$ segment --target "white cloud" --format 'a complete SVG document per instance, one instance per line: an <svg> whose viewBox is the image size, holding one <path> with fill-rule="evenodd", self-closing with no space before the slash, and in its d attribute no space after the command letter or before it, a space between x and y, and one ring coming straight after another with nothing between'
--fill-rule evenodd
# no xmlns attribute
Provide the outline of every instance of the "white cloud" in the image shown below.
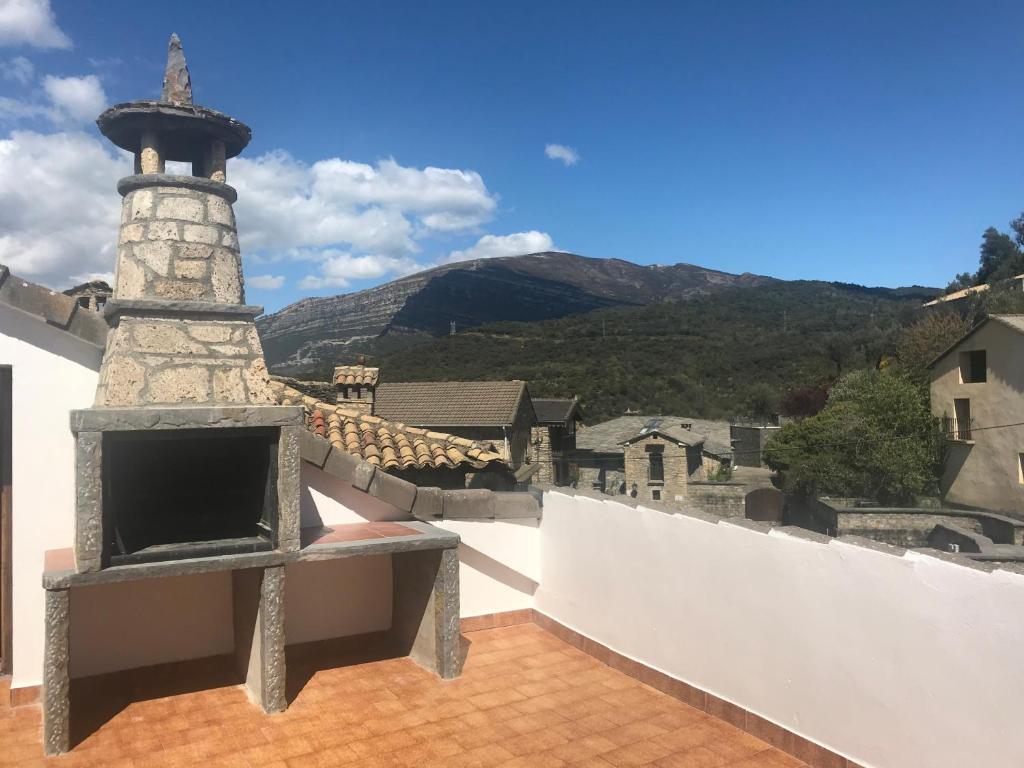
<svg viewBox="0 0 1024 768"><path fill-rule="evenodd" d="M308 275L300 282L300 287L306 290L318 290L326 288L347 288L353 280L375 279L387 275L399 275L410 274L425 268L409 257L395 257L379 255L361 255L355 256L349 253L328 250L326 251L306 252L299 254L296 258L313 258L314 253L320 256L319 274Z"/></svg>
<svg viewBox="0 0 1024 768"><path fill-rule="evenodd" d="M94 120L107 105L107 98L98 77L93 74L81 77L64 77L46 76L43 80L43 89L57 112L53 119L58 122L65 117L73 121L86 122Z"/></svg>
<svg viewBox="0 0 1024 768"><path fill-rule="evenodd" d="M561 161L566 166L572 166L577 164L580 160L580 156L576 149L564 145L553 143L545 145L545 154L548 158Z"/></svg>
<svg viewBox="0 0 1024 768"><path fill-rule="evenodd" d="M238 212L246 220L246 229L241 234L244 246L256 251L328 247L397 256L416 252L421 248L417 241L436 233L473 230L491 218L498 204L477 172L429 167L422 169L401 166L392 159L371 165L331 157L308 165L279 150L254 159L241 158L232 163L230 182L239 189Z"/></svg>
<svg viewBox="0 0 1024 768"><path fill-rule="evenodd" d="M3 68L3 75L4 79L17 81L23 85L29 84L34 75L34 66L31 61L22 56L17 56L4 63Z"/></svg>
<svg viewBox="0 0 1024 768"><path fill-rule="evenodd" d="M280 275L263 274L251 276L245 279L246 286L264 290L275 290L281 288L285 282L285 277Z"/></svg>
<svg viewBox="0 0 1024 768"><path fill-rule="evenodd" d="M0 0L0 46L28 45L40 48L72 48L71 39L57 26L55 16L50 6L50 0Z"/></svg>
<svg viewBox="0 0 1024 768"><path fill-rule="evenodd" d="M83 133L42 134L28 131L15 131L6 139L0 140L0 260L16 274L58 289L70 286L76 276L109 273L113 266L121 200L115 189L117 179L131 171L130 162L107 151L100 141Z"/></svg>
<svg viewBox="0 0 1024 768"><path fill-rule="evenodd" d="M552 238L546 233L535 231L528 231L501 236L487 235L480 238L477 243L467 249L452 251L442 262L449 263L478 259L520 255L554 250Z"/></svg>

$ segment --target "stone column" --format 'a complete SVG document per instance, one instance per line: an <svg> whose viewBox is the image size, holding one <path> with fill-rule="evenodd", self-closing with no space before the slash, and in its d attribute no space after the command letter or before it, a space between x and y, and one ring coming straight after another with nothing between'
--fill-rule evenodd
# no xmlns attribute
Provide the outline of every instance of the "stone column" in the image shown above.
<svg viewBox="0 0 1024 768"><path fill-rule="evenodd" d="M69 659L70 623L70 591L66 589L46 590L45 603L45 636L43 690L43 742L45 755L56 755L70 750L70 682Z"/></svg>
<svg viewBox="0 0 1024 768"><path fill-rule="evenodd" d="M101 569L103 544L102 505L102 432L81 432L76 435L76 500L75 557L77 570L81 573L97 571Z"/></svg>
<svg viewBox="0 0 1024 768"><path fill-rule="evenodd" d="M301 524L300 497L301 464L300 457L300 434L306 430L302 427L281 427L278 448L278 477L277 481L278 501L278 549L285 552L294 552L300 548L300 528Z"/></svg>
<svg viewBox="0 0 1024 768"><path fill-rule="evenodd" d="M285 691L286 675L284 622L284 565L233 572L233 589L236 662L245 676L245 686L250 699L268 713L282 712L287 706Z"/></svg>
<svg viewBox="0 0 1024 768"><path fill-rule="evenodd" d="M405 552L392 555L393 583L393 613L392 632L405 651L415 661L433 671L444 680L459 677L461 670L459 607L459 562L456 548L439 551Z"/></svg>

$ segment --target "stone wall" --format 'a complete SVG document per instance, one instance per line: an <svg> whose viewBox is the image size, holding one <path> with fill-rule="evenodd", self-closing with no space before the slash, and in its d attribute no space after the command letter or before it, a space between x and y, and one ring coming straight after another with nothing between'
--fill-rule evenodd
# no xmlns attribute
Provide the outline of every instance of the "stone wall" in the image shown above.
<svg viewBox="0 0 1024 768"><path fill-rule="evenodd" d="M533 461L539 464L539 468L533 482L547 485L555 483L555 477L554 456L551 438L551 428L546 425L538 425L533 427L531 431L533 451Z"/></svg>
<svg viewBox="0 0 1024 768"><path fill-rule="evenodd" d="M119 323L108 335L105 359L95 400L95 406L118 406L180 404L272 404L276 402L269 385L269 378L255 325L250 320L196 320L147 317L121 317Z"/></svg>
<svg viewBox="0 0 1024 768"><path fill-rule="evenodd" d="M728 518L745 517L745 499L748 489L746 485L741 483L719 483L707 481L690 481L688 485L685 500L685 506L706 513Z"/></svg>
<svg viewBox="0 0 1024 768"><path fill-rule="evenodd" d="M244 303L244 293L238 242L232 205L236 194L230 186L188 177L147 177L135 176L122 180L118 187L124 193L115 285L116 299L158 299Z"/></svg>
<svg viewBox="0 0 1024 768"><path fill-rule="evenodd" d="M673 503L681 502L687 496L687 485L690 475L691 460L686 447L664 439L654 433L636 440L624 447L624 466L626 493L631 495L634 483L638 489L635 498L639 501L658 501ZM661 448L662 460L664 470L663 481L649 480L650 456L652 452L648 448Z"/></svg>

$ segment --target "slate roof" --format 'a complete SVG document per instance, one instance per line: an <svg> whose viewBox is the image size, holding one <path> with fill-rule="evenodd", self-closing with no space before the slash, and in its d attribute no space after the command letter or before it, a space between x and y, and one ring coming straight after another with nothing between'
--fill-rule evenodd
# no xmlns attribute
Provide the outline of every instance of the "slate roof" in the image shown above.
<svg viewBox="0 0 1024 768"><path fill-rule="evenodd" d="M28 282L11 274L6 266L0 264L0 302L45 322L49 325L73 335L84 341L100 348L104 347L108 330L108 326L100 313L80 307L74 298L33 283Z"/></svg>
<svg viewBox="0 0 1024 768"><path fill-rule="evenodd" d="M575 398L571 399L543 399L533 398L532 400L538 424L563 424L571 421L576 411L576 418L580 417L578 402Z"/></svg>
<svg viewBox="0 0 1024 768"><path fill-rule="evenodd" d="M336 366L334 370L333 380L336 385L353 386L376 386L379 374L379 368L375 367L367 367L363 365L347 365L343 366Z"/></svg>
<svg viewBox="0 0 1024 768"><path fill-rule="evenodd" d="M684 428L676 421L668 422L656 417L648 421L637 433L626 439L623 443L629 443L655 433L687 446L696 446L705 444L706 440L704 436Z"/></svg>
<svg viewBox="0 0 1024 768"><path fill-rule="evenodd" d="M682 433L686 433L687 440L692 440L694 435L704 438L704 450L715 455L732 455L729 421L709 420L670 415L629 415L615 418L602 423L578 429L576 436L576 445L578 449L607 453L623 453L623 443L639 435L646 425L653 420L661 420L660 431L669 434L668 430L673 431L678 430L682 443ZM687 431L681 427L684 422L692 425Z"/></svg>
<svg viewBox="0 0 1024 768"><path fill-rule="evenodd" d="M312 433L328 440L333 446L363 459L386 470L418 468L454 468L464 465L477 469L483 468L492 462L503 462L501 455L484 444L448 434L434 432L390 421L319 400L304 394L282 382L271 379L271 387L281 405L302 405L306 412L306 428Z"/></svg>
<svg viewBox="0 0 1024 768"><path fill-rule="evenodd" d="M420 426L452 427L457 426L508 426L513 424L524 397L530 410L530 417L534 416L525 381L477 381L473 382L439 382L383 383L377 387L373 413L384 418Z"/></svg>

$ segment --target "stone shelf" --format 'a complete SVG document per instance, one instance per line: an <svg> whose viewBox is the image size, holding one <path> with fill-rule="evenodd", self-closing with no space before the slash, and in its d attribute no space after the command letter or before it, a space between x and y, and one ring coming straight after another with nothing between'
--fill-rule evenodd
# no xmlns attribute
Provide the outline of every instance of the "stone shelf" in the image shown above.
<svg viewBox="0 0 1024 768"><path fill-rule="evenodd" d="M392 554L393 602L391 635L404 653L446 680L460 675L458 535L419 521L405 521L323 526L302 529L299 550L236 554L114 566L91 572L78 573L72 548L47 551L42 582L46 593L46 639L43 690L44 747L47 754L59 754L70 749L70 693L71 591L78 587L213 572L231 572L236 664L245 674L245 686L252 700L268 714L285 710L285 568L289 563L327 561L343 558Z"/></svg>

